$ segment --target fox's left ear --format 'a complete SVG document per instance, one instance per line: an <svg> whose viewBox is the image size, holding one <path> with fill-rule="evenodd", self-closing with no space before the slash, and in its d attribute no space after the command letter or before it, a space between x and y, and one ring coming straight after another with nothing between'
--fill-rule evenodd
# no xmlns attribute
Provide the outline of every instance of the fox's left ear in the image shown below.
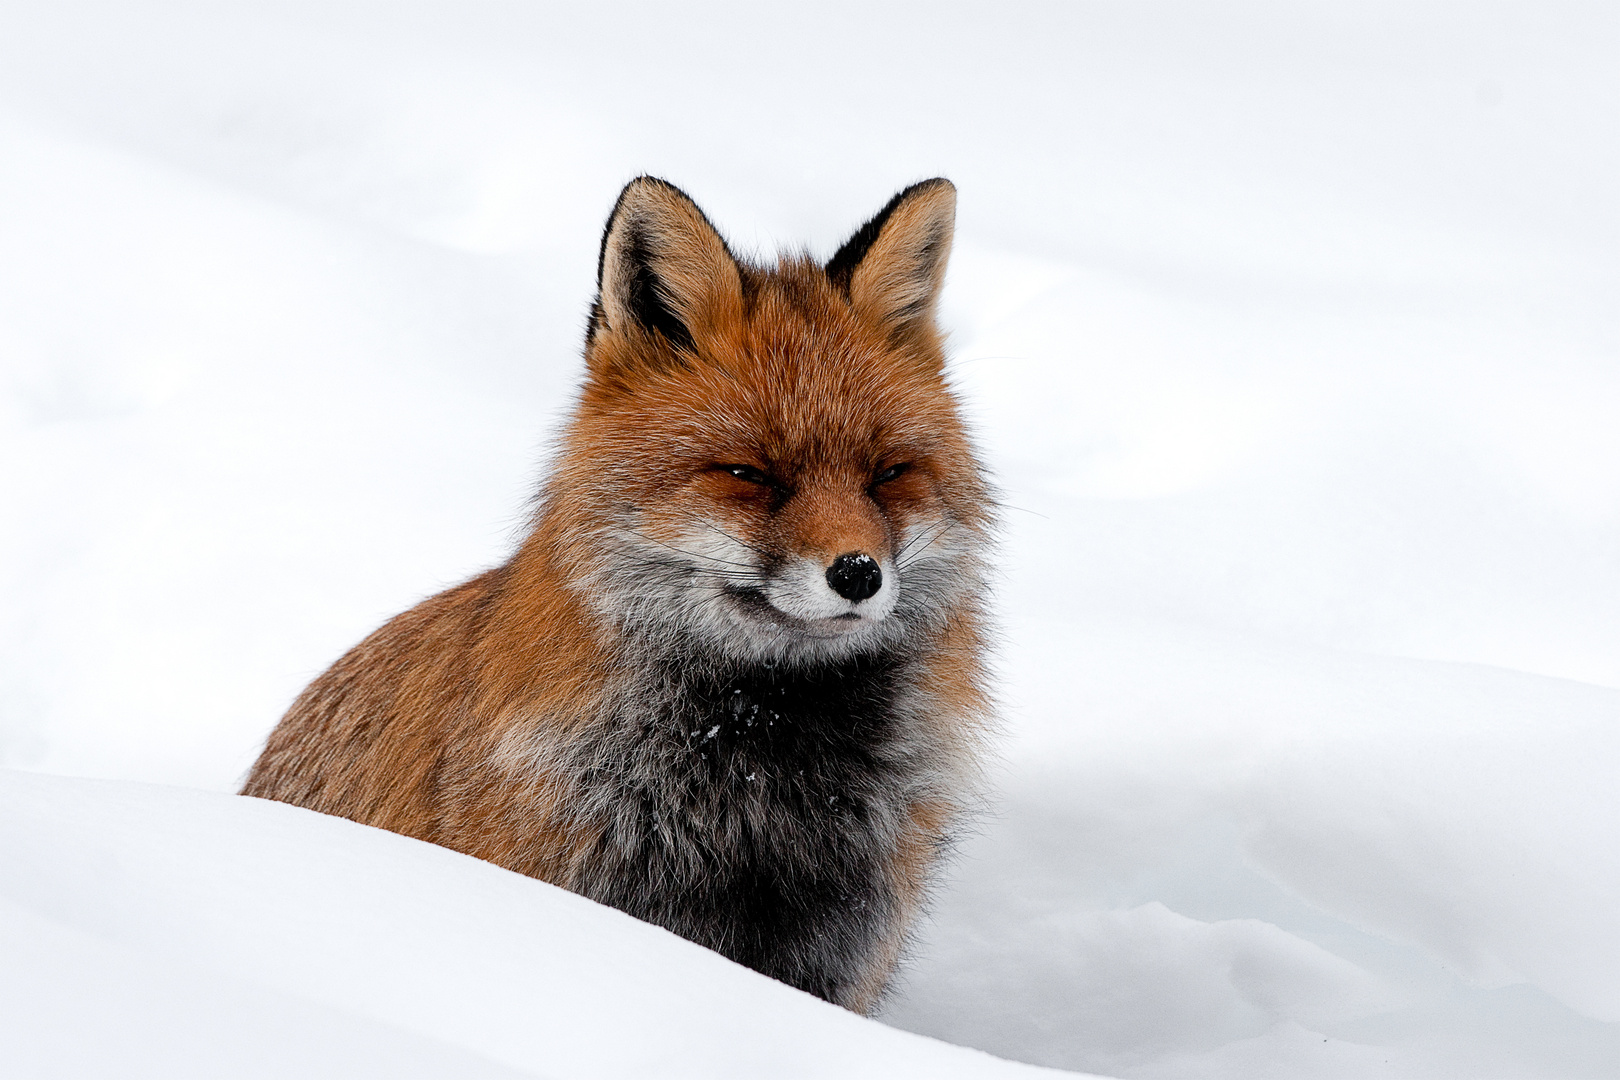
<svg viewBox="0 0 1620 1080"><path fill-rule="evenodd" d="M829 260L824 270L861 317L887 329L892 340L903 341L919 336L925 341L935 336L934 316L953 237L957 190L949 180L937 178L915 184L898 193L877 215L859 229Z"/></svg>
<svg viewBox="0 0 1620 1080"><path fill-rule="evenodd" d="M741 283L738 267L724 241L690 197L672 184L646 175L630 182L623 190L605 228L599 260L597 305L593 314L590 339L605 330L626 337L631 343L664 340L678 353L694 350L694 339L706 327L740 317Z"/></svg>

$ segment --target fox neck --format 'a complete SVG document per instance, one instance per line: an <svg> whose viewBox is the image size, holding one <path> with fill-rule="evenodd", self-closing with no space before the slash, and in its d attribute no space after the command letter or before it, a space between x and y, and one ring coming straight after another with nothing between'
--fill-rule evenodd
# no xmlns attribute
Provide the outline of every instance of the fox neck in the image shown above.
<svg viewBox="0 0 1620 1080"><path fill-rule="evenodd" d="M582 752L587 805L600 808L591 829L600 838L584 863L578 887L587 895L708 946L745 965L846 1005L864 976L863 961L903 912L887 856L907 826L908 805L931 761L917 729L908 661L899 656L854 658L817 670L788 670L765 664L654 664L616 703L604 739Z"/></svg>

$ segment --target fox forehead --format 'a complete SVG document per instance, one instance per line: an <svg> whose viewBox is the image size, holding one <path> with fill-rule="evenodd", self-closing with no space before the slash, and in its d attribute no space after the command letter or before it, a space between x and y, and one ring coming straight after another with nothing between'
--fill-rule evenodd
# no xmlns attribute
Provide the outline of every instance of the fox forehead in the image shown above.
<svg viewBox="0 0 1620 1080"><path fill-rule="evenodd" d="M654 442L668 459L695 466L737 464L795 473L850 469L863 471L933 456L946 433L929 427L905 394L881 387L864 389L839 382L782 387L767 379L722 379L720 386L671 387L668 394L651 395L621 419L631 427L624 433L642 443Z"/></svg>
<svg viewBox="0 0 1620 1080"><path fill-rule="evenodd" d="M954 401L938 369L889 345L841 312L808 310L800 305L758 303L731 327L707 327L694 335L694 349L677 362L646 366L635 379L595 396L601 424L616 427L619 439L660 442L669 458L694 463L739 463L799 471L840 466L867 468L953 449L961 437Z"/></svg>

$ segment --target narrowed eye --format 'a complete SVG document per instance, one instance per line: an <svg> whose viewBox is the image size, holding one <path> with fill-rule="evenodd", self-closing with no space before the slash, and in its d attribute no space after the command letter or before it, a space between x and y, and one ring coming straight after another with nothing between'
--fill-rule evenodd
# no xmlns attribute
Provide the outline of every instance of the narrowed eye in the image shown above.
<svg viewBox="0 0 1620 1080"><path fill-rule="evenodd" d="M896 479L911 468L911 463L901 463L889 467L876 474L871 483L875 486L880 485Z"/></svg>
<svg viewBox="0 0 1620 1080"><path fill-rule="evenodd" d="M751 484L768 487L775 487L774 483L770 477L760 470L751 466L739 464L723 464L715 467L720 470L728 473L733 477Z"/></svg>

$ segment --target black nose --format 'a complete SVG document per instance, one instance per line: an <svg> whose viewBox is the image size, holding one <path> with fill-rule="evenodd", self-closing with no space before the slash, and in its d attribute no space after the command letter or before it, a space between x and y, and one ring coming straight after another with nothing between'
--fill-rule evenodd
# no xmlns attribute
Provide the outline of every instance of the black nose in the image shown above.
<svg viewBox="0 0 1620 1080"><path fill-rule="evenodd" d="M836 558L826 572L826 578L830 587L839 595L849 600L859 602L876 594L882 586L882 572L878 563L868 555L857 553L847 553Z"/></svg>

